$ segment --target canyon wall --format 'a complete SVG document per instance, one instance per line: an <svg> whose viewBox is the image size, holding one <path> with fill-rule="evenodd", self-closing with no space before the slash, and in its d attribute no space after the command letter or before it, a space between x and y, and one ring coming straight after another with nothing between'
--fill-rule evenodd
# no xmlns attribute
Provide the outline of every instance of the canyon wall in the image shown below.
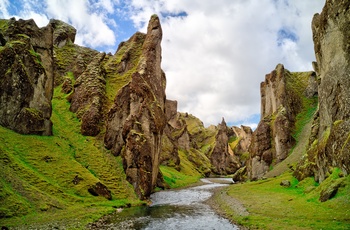
<svg viewBox="0 0 350 230"><path fill-rule="evenodd" d="M346 176L350 171L350 111L350 49L350 2L345 0L339 1L333 1L327 0L321 14L315 14L312 21L312 28L314 45L316 60L314 66L319 82L319 108L318 112L314 118L313 131L310 138L309 149L303 160L299 165L295 173L298 179L302 179L308 176L315 176L316 180L321 182L329 175L334 167L339 167Z"/></svg>

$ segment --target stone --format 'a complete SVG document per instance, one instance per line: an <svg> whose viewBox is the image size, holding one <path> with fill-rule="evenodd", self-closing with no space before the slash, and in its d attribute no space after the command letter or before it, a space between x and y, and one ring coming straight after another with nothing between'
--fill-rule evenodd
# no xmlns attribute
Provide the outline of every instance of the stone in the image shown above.
<svg viewBox="0 0 350 230"><path fill-rule="evenodd" d="M247 163L248 178L253 179L260 179L263 175L269 171L271 167L278 164L286 159L296 141L293 136L295 125L297 115L303 110L305 106L311 106L304 103L305 97L312 98L317 96L317 81L314 72L306 72L296 73L286 70L282 64L278 64L273 71L265 76L265 81L261 83L261 119L257 128L252 135L251 145L249 148L250 158Z"/></svg>
<svg viewBox="0 0 350 230"><path fill-rule="evenodd" d="M283 187L287 187L287 188L291 186L291 182L288 180L284 180L282 181L281 181L280 185Z"/></svg>
<svg viewBox="0 0 350 230"><path fill-rule="evenodd" d="M51 105L51 101L53 93L53 68L52 37L53 31L50 25L39 29L33 20L16 20L13 18L7 21L8 27L5 31L1 31L3 40L6 40L5 46L1 47L0 54L1 63L0 64L0 76L2 80L0 82L0 125L8 128L22 134L52 135L52 123L50 119L52 111Z"/></svg>
<svg viewBox="0 0 350 230"><path fill-rule="evenodd" d="M246 166L242 167L235 172L232 177L233 181L236 182L243 182L247 180L247 175Z"/></svg>
<svg viewBox="0 0 350 230"><path fill-rule="evenodd" d="M101 66L106 54L104 53L99 53L87 67L83 73L79 76L74 85L74 91L70 97L71 104L70 109L73 112L77 113L78 118L80 118L82 123L81 126L81 134L88 136L95 136L99 134L101 128L101 122L104 117L104 104L106 101L106 85L105 74L104 70Z"/></svg>
<svg viewBox="0 0 350 230"><path fill-rule="evenodd" d="M100 196L104 197L109 200L112 200L112 196L110 191L109 191L107 187L100 182L97 182L95 185L91 186L88 190L88 192L94 196Z"/></svg>
<svg viewBox="0 0 350 230"><path fill-rule="evenodd" d="M74 43L76 34L76 29L72 26L62 21L55 19L50 19L49 23L52 27L54 29L53 38L53 44L59 48L63 47L65 45L70 42L70 43Z"/></svg>
<svg viewBox="0 0 350 230"><path fill-rule="evenodd" d="M315 14L312 21L312 28L315 54L317 62L312 65L317 69L318 95L319 101L317 114L315 114L309 141L309 147L306 155L298 165L294 173L298 179L302 179L308 176L314 176L316 181L321 182L325 180L330 173L329 169L333 167L339 167L344 175L350 174L350 146L349 142L350 130L350 122L349 118L350 104L350 82L349 78L350 64L350 43L349 39L350 15L349 11L350 5L350 1L333 1L327 0L321 14Z"/></svg>
<svg viewBox="0 0 350 230"><path fill-rule="evenodd" d="M337 180L333 183L331 183L331 185L326 187L326 188L321 191L319 201L324 202L332 198L336 195L338 190L342 185L343 180Z"/></svg>

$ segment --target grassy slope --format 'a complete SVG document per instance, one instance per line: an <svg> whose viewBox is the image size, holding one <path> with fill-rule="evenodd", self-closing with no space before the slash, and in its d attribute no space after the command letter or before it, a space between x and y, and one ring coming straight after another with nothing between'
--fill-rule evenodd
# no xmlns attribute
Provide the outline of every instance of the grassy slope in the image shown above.
<svg viewBox="0 0 350 230"><path fill-rule="evenodd" d="M265 180L233 185L226 189L225 191L229 196L239 200L249 212L249 216L240 216L235 213L231 207L227 205L227 200L221 200L219 195L214 198L232 221L252 229L346 229L350 229L350 177L342 178L338 179L336 175L330 177L320 185L314 182L313 178L308 178L299 183L289 172L276 178L272 178ZM345 186L340 188L336 196L330 200L322 203L318 200L321 191L329 186L335 180L344 180ZM279 185L282 180L290 180L292 184L291 188L285 188Z"/></svg>
<svg viewBox="0 0 350 230"><path fill-rule="evenodd" d="M141 203L136 197L132 188L125 178L120 157L115 157L105 150L98 138L87 137L80 135L80 123L74 114L69 111L69 104L65 99L65 95L60 92L60 86L54 90L53 109L52 120L54 124L54 135L50 137L29 135L21 135L4 128L0 127L0 166L1 170L0 181L0 225L9 226L44 223L48 221L64 222L63 225L71 225L81 227L118 207ZM100 180L112 192L113 200L109 201L102 197L94 197L86 190ZM75 185L73 181L75 177L79 178L79 183Z"/></svg>
<svg viewBox="0 0 350 230"><path fill-rule="evenodd" d="M163 175L164 180L170 187L171 188L176 188L189 185L194 183L198 181L202 175L196 170L194 165L187 159L186 155L183 151L179 150L180 164L180 171L177 171L175 168L167 166L160 166L160 169Z"/></svg>
<svg viewBox="0 0 350 230"><path fill-rule="evenodd" d="M290 152L290 155L283 161L275 166L274 166L272 170L265 174L265 177L272 177L280 175L285 172L289 170L289 166L295 166L306 152L309 138L311 131L312 119L314 114L317 109L318 97L307 98L304 93L306 88L308 84L308 80L312 72L291 72L287 71L287 86L288 90L292 92L296 96L301 99L301 111L297 114L294 129L292 134L293 138L297 141L295 145Z"/></svg>

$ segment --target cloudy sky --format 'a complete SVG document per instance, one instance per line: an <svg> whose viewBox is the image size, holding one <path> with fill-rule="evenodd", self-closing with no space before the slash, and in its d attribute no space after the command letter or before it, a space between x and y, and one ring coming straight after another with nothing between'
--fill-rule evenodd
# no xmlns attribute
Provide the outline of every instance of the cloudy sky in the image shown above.
<svg viewBox="0 0 350 230"><path fill-rule="evenodd" d="M191 113L201 119L205 125L218 124L223 116L229 125L238 125L243 124L255 127L260 118L260 82L264 81L265 75L273 70L278 63L284 64L286 68L292 71L312 70L311 63L314 59L311 29L311 22L313 14L321 11L326 0L137 0L0 0L0 18L33 18L39 26L46 26L50 18L60 19L73 25L78 31L76 43L102 51L114 53L119 43L127 39L137 31L145 32L148 20L152 14L158 14L161 20L163 31L162 49L163 53L162 65L167 77L167 99L178 100L178 111Z"/></svg>

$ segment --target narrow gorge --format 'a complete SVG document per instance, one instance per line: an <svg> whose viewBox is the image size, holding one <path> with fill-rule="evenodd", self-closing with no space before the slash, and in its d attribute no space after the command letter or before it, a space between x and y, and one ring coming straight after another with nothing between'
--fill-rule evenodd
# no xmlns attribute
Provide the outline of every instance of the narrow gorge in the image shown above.
<svg viewBox="0 0 350 230"><path fill-rule="evenodd" d="M205 177L228 177L241 184L267 181L288 174L301 184L310 180L322 189L310 188L309 192L316 191L322 203L340 194L346 201L350 185L349 177L350 169L350 38L350 2L327 0L322 12L313 16L312 27L315 55L314 70L306 72L291 72L280 63L268 74L260 85L261 105L261 119L255 131L246 125L229 127L223 117L221 123L205 127L201 120L185 111L178 111L177 98L166 98L166 73L161 69L162 55L162 27L158 15L152 15L148 23L147 33L137 32L126 41L122 42L114 54L101 52L75 44L76 29L63 21L51 19L47 26L39 28L33 20L0 19L0 226L20 227L52 222L72 228L81 228L105 215L121 208L147 205L151 194L160 190L185 186L192 184ZM350 207L349 200L344 203L344 208ZM346 219L342 222L348 225L350 219Z"/></svg>

